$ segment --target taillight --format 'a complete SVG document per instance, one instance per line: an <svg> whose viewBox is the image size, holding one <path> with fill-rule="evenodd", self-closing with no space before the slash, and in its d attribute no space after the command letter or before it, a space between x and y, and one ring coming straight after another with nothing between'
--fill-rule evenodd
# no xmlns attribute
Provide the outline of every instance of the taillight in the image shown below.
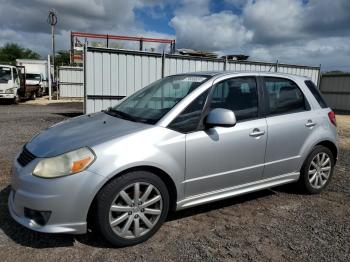
<svg viewBox="0 0 350 262"><path fill-rule="evenodd" d="M336 126L336 120L335 113L332 111L328 113L328 115L330 122Z"/></svg>

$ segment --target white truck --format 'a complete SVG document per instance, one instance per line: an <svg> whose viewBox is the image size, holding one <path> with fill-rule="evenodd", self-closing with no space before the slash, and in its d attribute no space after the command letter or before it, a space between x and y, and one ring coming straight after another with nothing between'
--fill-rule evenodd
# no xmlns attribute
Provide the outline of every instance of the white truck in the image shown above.
<svg viewBox="0 0 350 262"><path fill-rule="evenodd" d="M22 59L16 59L16 62L17 66L23 66L25 67L26 75L26 84L29 85L39 85L41 88L39 95L42 94L47 94L48 92L48 64L47 60Z"/></svg>
<svg viewBox="0 0 350 262"><path fill-rule="evenodd" d="M26 83L26 74L25 67L21 66L3 65L0 64L0 100L10 100L15 103L17 103L22 99L35 99L40 93L40 86L37 84L32 84Z"/></svg>
<svg viewBox="0 0 350 262"><path fill-rule="evenodd" d="M0 65L0 98L1 100L5 99L9 100L13 100L16 104L19 100L18 90L20 89L20 73L18 68L14 66L6 65Z"/></svg>

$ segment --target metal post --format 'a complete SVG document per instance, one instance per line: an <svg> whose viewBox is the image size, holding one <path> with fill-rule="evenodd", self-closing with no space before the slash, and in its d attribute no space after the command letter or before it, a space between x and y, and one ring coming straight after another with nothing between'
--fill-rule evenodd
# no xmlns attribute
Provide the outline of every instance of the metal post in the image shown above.
<svg viewBox="0 0 350 262"><path fill-rule="evenodd" d="M55 80L55 28L52 24L51 28L52 38L52 64L54 68L53 73L53 80Z"/></svg>
<svg viewBox="0 0 350 262"><path fill-rule="evenodd" d="M321 69L321 65L320 63L319 68L318 82L317 85L318 88L321 92L321 83L322 79L321 81L322 77Z"/></svg>
<svg viewBox="0 0 350 262"><path fill-rule="evenodd" d="M73 34L71 30L71 40L70 38L71 42L70 55L70 64L73 64L74 62L74 43Z"/></svg>
<svg viewBox="0 0 350 262"><path fill-rule="evenodd" d="M59 76L58 71L59 73L58 67L57 65L56 72L56 100L60 100L59 99L60 88L58 78Z"/></svg>
<svg viewBox="0 0 350 262"><path fill-rule="evenodd" d="M278 72L278 68L279 62L277 59L275 67L275 72Z"/></svg>
<svg viewBox="0 0 350 262"><path fill-rule="evenodd" d="M143 51L143 40L141 37L139 44L140 42L139 50L142 51Z"/></svg>
<svg viewBox="0 0 350 262"><path fill-rule="evenodd" d="M108 49L109 45L109 35L107 33L106 42L106 46Z"/></svg>
<svg viewBox="0 0 350 262"><path fill-rule="evenodd" d="M83 49L83 80L84 96L83 109L83 113L86 114L87 108L87 94L86 77L86 70L87 60L86 62L87 56L87 42L85 41Z"/></svg>
<svg viewBox="0 0 350 262"><path fill-rule="evenodd" d="M224 71L228 70L227 69L227 65L228 61L227 54L224 59Z"/></svg>
<svg viewBox="0 0 350 262"><path fill-rule="evenodd" d="M51 78L51 66L50 55L48 55L48 77L49 93L49 99L51 102L52 96L52 85L51 81L52 83Z"/></svg>
<svg viewBox="0 0 350 262"><path fill-rule="evenodd" d="M52 77L53 81L55 81L55 27L57 23L57 17L56 12L54 9L50 9L49 12L47 22L51 25L52 43L52 64L54 68L53 72L53 76ZM51 96L50 99L51 101Z"/></svg>
<svg viewBox="0 0 350 262"><path fill-rule="evenodd" d="M164 71L165 65L165 54L163 49L162 57L161 70L161 78L163 78L165 73Z"/></svg>

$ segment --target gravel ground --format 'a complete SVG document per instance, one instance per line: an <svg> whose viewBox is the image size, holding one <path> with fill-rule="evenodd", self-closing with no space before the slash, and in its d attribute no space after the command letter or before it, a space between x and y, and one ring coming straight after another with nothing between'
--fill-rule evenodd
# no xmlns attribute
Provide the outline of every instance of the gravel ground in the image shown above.
<svg viewBox="0 0 350 262"><path fill-rule="evenodd" d="M340 138L341 152L332 182L322 194L312 196L299 194L286 186L263 191L207 205L186 210L170 215L168 220L154 237L148 241L137 246L120 249L113 248L100 237L92 232L83 236L60 235L52 235L33 232L19 225L11 219L7 209L7 200L9 192L9 177L11 161L15 154L26 141L37 132L55 123L79 114L82 108L82 103L59 103L61 104L37 105L28 104L12 105L0 105L0 261L80 261L219 261L350 261L350 178L349 174L350 164L350 116L337 116Z"/></svg>

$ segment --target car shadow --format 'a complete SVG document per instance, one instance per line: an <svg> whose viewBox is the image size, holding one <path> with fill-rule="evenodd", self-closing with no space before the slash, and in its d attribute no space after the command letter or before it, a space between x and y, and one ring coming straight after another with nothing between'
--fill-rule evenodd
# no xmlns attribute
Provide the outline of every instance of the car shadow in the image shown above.
<svg viewBox="0 0 350 262"><path fill-rule="evenodd" d="M0 105L9 105L13 104L13 101L9 99L8 100L6 99L0 99Z"/></svg>
<svg viewBox="0 0 350 262"><path fill-rule="evenodd" d="M62 116L72 118L70 117L75 117L83 115L83 112L66 112L64 113L54 113L54 114Z"/></svg>
<svg viewBox="0 0 350 262"><path fill-rule="evenodd" d="M107 242L100 234L89 229L87 234L81 235L55 234L49 234L32 231L22 226L12 219L9 213L7 201L12 187L8 186L0 191L0 229L14 242L23 246L40 249L59 247L67 247L74 246L74 242L77 241L83 244L99 248L115 248ZM176 212L171 212L168 217L165 223L208 212L235 205L240 204L268 196L272 195L275 193L269 189L228 199L191 208Z"/></svg>

